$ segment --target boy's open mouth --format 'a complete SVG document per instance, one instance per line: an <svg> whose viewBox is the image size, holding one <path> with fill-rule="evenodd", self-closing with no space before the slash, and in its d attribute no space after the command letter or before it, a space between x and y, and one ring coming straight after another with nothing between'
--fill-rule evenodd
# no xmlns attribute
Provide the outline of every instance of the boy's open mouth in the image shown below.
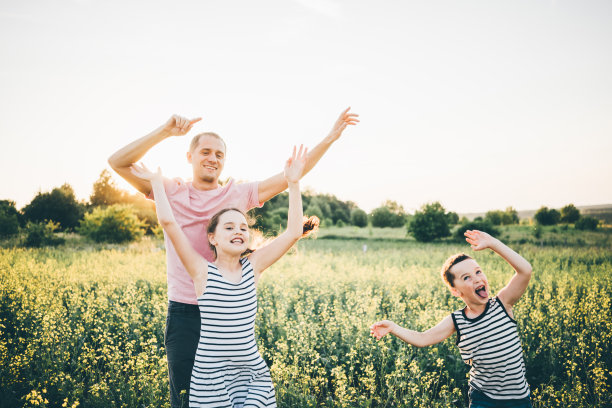
<svg viewBox="0 0 612 408"><path fill-rule="evenodd" d="M483 286L477 287L475 293L476 291L477 296L484 299L488 298L487 290L486 289L485 285L481 285Z"/></svg>

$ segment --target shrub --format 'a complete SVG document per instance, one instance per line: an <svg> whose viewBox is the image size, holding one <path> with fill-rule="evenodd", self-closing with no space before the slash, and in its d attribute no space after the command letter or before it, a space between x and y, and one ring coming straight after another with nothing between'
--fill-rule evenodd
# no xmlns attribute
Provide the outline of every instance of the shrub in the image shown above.
<svg viewBox="0 0 612 408"><path fill-rule="evenodd" d="M454 237L459 240L465 239L464 233L468 230L477 230L489 233L491 235L496 236L499 234L499 230L492 225L489 221L483 220L475 220L470 222L464 223L455 231Z"/></svg>
<svg viewBox="0 0 612 408"><path fill-rule="evenodd" d="M596 230L599 223L599 220L593 217L587 216L577 219L579 220L575 222L575 228L579 230Z"/></svg>
<svg viewBox="0 0 612 408"><path fill-rule="evenodd" d="M540 239L542 236L542 227L538 224L537 223L533 229L533 234L536 239Z"/></svg>
<svg viewBox="0 0 612 408"><path fill-rule="evenodd" d="M351 212L351 217L350 215L351 223L352 224L358 227L366 227L368 223L367 214L366 212L359 208L354 208Z"/></svg>
<svg viewBox="0 0 612 408"><path fill-rule="evenodd" d="M55 246L65 243L64 239L56 236L55 231L59 228L59 224L51 221L37 223L29 222L26 226L26 237L23 245L26 247L32 247L37 248L45 246Z"/></svg>
<svg viewBox="0 0 612 408"><path fill-rule="evenodd" d="M79 233L97 242L121 243L138 239L144 234L144 223L136 216L132 207L124 205L113 205L105 208L98 207L86 214L78 229Z"/></svg>
<svg viewBox="0 0 612 408"><path fill-rule="evenodd" d="M450 230L448 224L448 218L444 208L438 201L433 203L423 205L420 211L416 211L408 227L408 232L412 234L417 241L424 242L430 242L437 239L445 237L450 235Z"/></svg>

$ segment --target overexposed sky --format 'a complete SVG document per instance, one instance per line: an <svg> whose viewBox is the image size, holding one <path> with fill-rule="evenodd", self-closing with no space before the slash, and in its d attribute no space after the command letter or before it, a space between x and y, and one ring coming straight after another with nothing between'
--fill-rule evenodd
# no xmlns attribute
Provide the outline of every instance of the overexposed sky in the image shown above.
<svg viewBox="0 0 612 408"><path fill-rule="evenodd" d="M13 199L21 209L35 194L69 182L81 199L87 199L110 154L160 125L173 113L204 118L191 133L210 130L219 133L228 143L228 155L223 177L259 181L280 171L293 144L315 145L326 135L341 110L348 106L361 115L361 124L349 129L305 179L302 185L355 202L368 212L387 199L394 199L411 211L430 201L440 201L449 211L476 212L513 206L517 209L612 203L612 1L426 1L296 0L132 1L62 0L30 1L2 0L0 8L0 199ZM184 158L190 136L163 141L143 159L150 166L161 166L165 175L189 178L192 170ZM119 186L135 191L122 181Z"/></svg>

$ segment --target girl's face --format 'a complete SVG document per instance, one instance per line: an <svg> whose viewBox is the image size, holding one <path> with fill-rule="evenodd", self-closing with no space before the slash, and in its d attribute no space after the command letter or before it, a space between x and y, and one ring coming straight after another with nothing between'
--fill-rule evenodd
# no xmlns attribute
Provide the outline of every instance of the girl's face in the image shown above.
<svg viewBox="0 0 612 408"><path fill-rule="evenodd" d="M249 232L247 221L242 213L235 211L227 211L220 216L214 233L209 234L208 238L211 244L216 248L217 254L240 255L248 248Z"/></svg>
<svg viewBox="0 0 612 408"><path fill-rule="evenodd" d="M489 297L489 286L488 281L477 262L473 259L466 259L453 266L450 270L454 277L453 283L454 285L451 289L451 293L456 296L462 298L467 305L478 305L487 304Z"/></svg>

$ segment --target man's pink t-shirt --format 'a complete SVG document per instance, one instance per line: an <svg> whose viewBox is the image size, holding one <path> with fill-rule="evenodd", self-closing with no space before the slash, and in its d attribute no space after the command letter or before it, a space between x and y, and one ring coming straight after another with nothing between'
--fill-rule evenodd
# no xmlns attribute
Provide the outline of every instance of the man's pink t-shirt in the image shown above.
<svg viewBox="0 0 612 408"><path fill-rule="evenodd" d="M219 211L225 208L236 208L244 212L252 208L261 206L258 199L258 182L242 183L235 183L232 179L225 185L213 190L203 191L195 189L191 182L185 182L180 179L165 179L163 184L176 220L195 249L210 262L214 261L214 255L208 244L207 229L210 219ZM164 233L165 239L167 267L168 299L173 301L191 304L198 304L192 280L179 258L171 242ZM148 198L154 199L152 191Z"/></svg>

